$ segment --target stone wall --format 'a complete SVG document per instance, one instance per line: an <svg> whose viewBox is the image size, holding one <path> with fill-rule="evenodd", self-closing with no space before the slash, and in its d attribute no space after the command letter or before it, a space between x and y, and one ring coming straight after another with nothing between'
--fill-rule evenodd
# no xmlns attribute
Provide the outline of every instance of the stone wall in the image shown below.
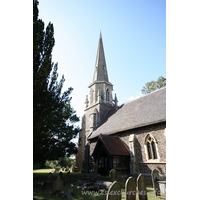
<svg viewBox="0 0 200 200"><path fill-rule="evenodd" d="M137 174L142 173L147 176L151 176L151 172L154 168L158 168L158 169L163 176L166 176L166 133L165 135L166 127L166 122L165 122L157 124L151 125L144 127L130 130L119 133L113 135L120 137L123 142L128 146L129 144L129 136L132 134L136 135L135 136L134 146L135 156L135 163ZM152 160L148 160L147 151L146 147L145 146L145 139L148 134L152 135L155 139L157 143L157 145L156 143L157 149L158 159Z"/></svg>
<svg viewBox="0 0 200 200"><path fill-rule="evenodd" d="M147 126L126 131L121 132L114 134L111 135L120 137L127 147L128 149L129 147L129 136L132 134L136 135L135 136L134 144L135 158L135 169L137 174L142 173L146 176L150 176L151 175L151 171L155 168L157 168L164 177L166 174L166 126L166 122L156 124ZM145 139L148 134L151 134L155 139L157 143L157 149L158 159L152 160L148 160L147 151L145 145ZM97 138L90 141L90 156L94 150L95 146L96 146Z"/></svg>

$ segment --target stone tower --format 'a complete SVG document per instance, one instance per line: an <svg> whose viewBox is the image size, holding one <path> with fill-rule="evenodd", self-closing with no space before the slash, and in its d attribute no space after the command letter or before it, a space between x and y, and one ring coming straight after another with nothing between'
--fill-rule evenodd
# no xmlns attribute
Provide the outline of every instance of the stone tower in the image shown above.
<svg viewBox="0 0 200 200"><path fill-rule="evenodd" d="M111 107L117 106L117 99L116 94L114 101L112 96L113 86L109 81L104 51L101 32L100 34L97 53L93 81L89 86L89 95L86 95L85 105L86 103L85 113L82 118L82 130L79 134L79 147L78 152L76 158L76 166L84 172L89 172L90 152L89 144L87 140L88 136L98 127L106 113L108 112Z"/></svg>

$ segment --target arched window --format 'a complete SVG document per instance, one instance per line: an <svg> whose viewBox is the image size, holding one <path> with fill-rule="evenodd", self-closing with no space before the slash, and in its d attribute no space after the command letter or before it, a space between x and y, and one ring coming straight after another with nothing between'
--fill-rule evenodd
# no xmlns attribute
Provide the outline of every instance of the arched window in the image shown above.
<svg viewBox="0 0 200 200"><path fill-rule="evenodd" d="M107 88L106 93L106 101L109 101L109 90Z"/></svg>
<svg viewBox="0 0 200 200"><path fill-rule="evenodd" d="M147 135L146 140L146 147L147 151L148 159L158 159L157 151L156 146L156 141L153 136L149 135Z"/></svg>

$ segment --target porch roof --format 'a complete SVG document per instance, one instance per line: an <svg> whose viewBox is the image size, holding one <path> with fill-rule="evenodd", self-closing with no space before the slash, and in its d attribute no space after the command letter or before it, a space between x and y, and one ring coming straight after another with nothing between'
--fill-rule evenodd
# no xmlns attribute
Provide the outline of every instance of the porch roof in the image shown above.
<svg viewBox="0 0 200 200"><path fill-rule="evenodd" d="M94 150L92 154L93 157L98 151L99 143L101 143L102 142L108 152L111 156L129 156L130 154L129 150L127 148L124 143L123 143L119 137L114 136L104 135L100 134L100 135Z"/></svg>

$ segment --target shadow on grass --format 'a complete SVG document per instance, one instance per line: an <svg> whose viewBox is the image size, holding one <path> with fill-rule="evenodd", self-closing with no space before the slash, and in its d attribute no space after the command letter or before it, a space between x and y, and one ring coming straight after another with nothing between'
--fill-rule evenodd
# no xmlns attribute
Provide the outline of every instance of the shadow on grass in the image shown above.
<svg viewBox="0 0 200 200"><path fill-rule="evenodd" d="M57 177L59 173L52 173L52 179L48 181L48 182L47 186L45 190L41 189L42 185L41 184L47 181L47 176L50 171L46 170L43 170L41 174L39 170L35 171L33 171L33 183L40 186L39 188L33 188L33 196L39 200L58 200L63 199L62 196L57 196L53 194L52 193L52 188L49 184L53 182ZM71 186L71 183L76 183L76 181L82 179L93 176L93 174L84 174L76 172L74 173L70 173L70 177L65 174L67 172L63 172L63 176L65 179L66 184L62 187L64 192L68 192L68 189L73 189L74 194L76 195L72 200L78 199L81 200L106 200L106 195L98 194L100 195L90 194L92 193L88 194L85 193L81 190ZM146 183L148 195L148 200L161 200L161 198L155 196L151 179L146 179ZM125 183L127 179L120 179L118 181L121 186L122 192L125 192ZM126 195L122 193L122 200L124 200ZM136 196L136 200L138 200L138 196Z"/></svg>

